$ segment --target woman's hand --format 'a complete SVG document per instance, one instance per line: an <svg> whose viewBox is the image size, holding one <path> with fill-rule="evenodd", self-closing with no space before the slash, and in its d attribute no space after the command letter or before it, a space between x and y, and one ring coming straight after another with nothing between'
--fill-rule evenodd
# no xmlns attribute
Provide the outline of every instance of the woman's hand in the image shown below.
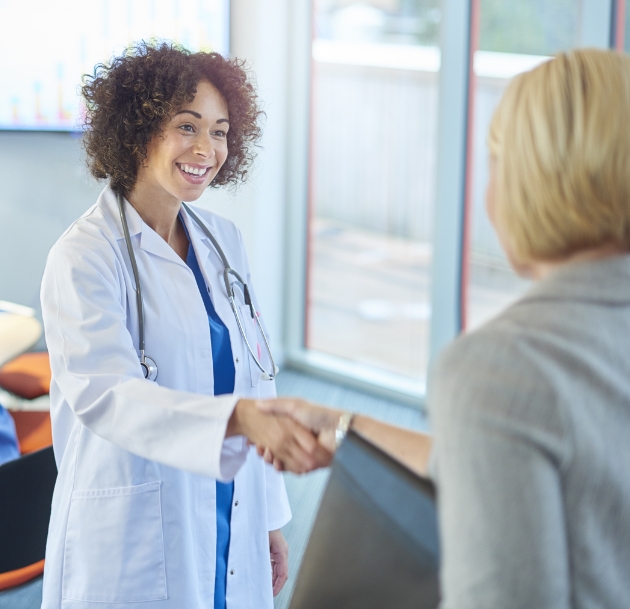
<svg viewBox="0 0 630 609"><path fill-rule="evenodd" d="M287 416L316 435L321 445L330 453L334 453L336 449L335 432L343 411L331 409L313 404L298 398L276 398L257 402L258 409L265 413Z"/></svg>
<svg viewBox="0 0 630 609"><path fill-rule="evenodd" d="M257 406L262 412L289 417L296 422L316 435L319 442L332 457L336 449L335 432L343 411L336 410L315 405L298 398L277 398L269 400L257 402ZM281 457L268 447L257 445L258 454L263 457L266 462L274 465L275 469L279 470L290 469L288 465L284 463Z"/></svg>
<svg viewBox="0 0 630 609"><path fill-rule="evenodd" d="M281 591L288 578L288 545L281 530L269 531L269 547L271 563L273 592L274 598Z"/></svg>
<svg viewBox="0 0 630 609"><path fill-rule="evenodd" d="M407 467L422 476L428 476L428 462L434 441L430 435L405 429L358 414L352 419L352 429L361 436L374 444ZM336 449L335 433L343 411L318 406L297 398L280 398L276 399L256 402L261 412L285 415L317 435L318 441L332 457ZM269 463L273 463L276 469L283 469L282 459L269 448L258 445L258 452Z"/></svg>
<svg viewBox="0 0 630 609"><path fill-rule="evenodd" d="M315 435L290 417L273 414L272 411L266 412L257 406L259 401L247 399L241 399L237 404L228 423L226 437L237 435L244 435L261 450L267 450L287 469L295 473L305 473L312 470L329 465L332 458L331 452L319 443Z"/></svg>

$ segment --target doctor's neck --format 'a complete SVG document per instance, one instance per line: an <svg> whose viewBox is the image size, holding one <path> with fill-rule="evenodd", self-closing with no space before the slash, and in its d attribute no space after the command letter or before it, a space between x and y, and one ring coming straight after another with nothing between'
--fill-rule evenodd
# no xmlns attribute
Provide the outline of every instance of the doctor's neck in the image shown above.
<svg viewBox="0 0 630 609"><path fill-rule="evenodd" d="M177 254L185 261L188 249L188 238L182 224L178 220L178 215L181 208L181 200L174 197L162 189L151 188L151 185L139 180L127 196L127 200L135 209L145 223L166 241Z"/></svg>

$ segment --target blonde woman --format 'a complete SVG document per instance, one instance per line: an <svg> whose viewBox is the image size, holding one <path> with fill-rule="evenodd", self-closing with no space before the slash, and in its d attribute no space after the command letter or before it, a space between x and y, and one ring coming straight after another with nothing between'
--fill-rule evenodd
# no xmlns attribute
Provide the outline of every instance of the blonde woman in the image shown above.
<svg viewBox="0 0 630 609"><path fill-rule="evenodd" d="M515 271L538 281L524 297L480 329L454 341L434 365L428 401L435 433L433 451L438 489L443 562L442 577L443 609L626 608L630 593L630 253L630 56L587 48L560 55L532 71L518 76L509 86L492 120L489 137L491 172L487 193L487 210ZM353 426L422 472L431 440L357 416ZM297 402L276 405L329 440L341 414Z"/></svg>

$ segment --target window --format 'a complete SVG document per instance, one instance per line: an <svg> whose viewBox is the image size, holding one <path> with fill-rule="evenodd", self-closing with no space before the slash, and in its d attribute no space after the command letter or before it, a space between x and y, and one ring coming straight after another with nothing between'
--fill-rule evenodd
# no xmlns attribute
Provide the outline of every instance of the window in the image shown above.
<svg viewBox="0 0 630 609"><path fill-rule="evenodd" d="M480 23L479 48L474 57L474 79L470 90L474 105L472 164L472 191L469 195L469 229L470 245L467 261L468 281L465 306L464 324L467 329L477 327L519 297L529 286L529 282L517 276L509 266L485 212L484 205L488 158L486 137L493 112L508 83L516 74L531 69L558 51L566 50L579 44L580 0L482 0L480 6Z"/></svg>
<svg viewBox="0 0 630 609"><path fill-rule="evenodd" d="M581 45L608 48L624 28L613 29L625 7L625 0L312 0L314 23L309 51L297 44L303 67L291 69L298 91L310 92L311 108L307 118L295 103L291 159L296 158L289 185L291 196L308 198L308 213L296 205L289 210L291 254L287 262L292 285L305 285L305 300L290 305L287 326L287 360L295 365L312 369L418 403L417 397L423 394L429 360L463 329L475 328L528 290L529 283L512 273L486 216L484 203L487 174L486 135L492 113L511 77L548 59L554 53ZM310 83L304 81L306 54L312 66ZM297 23L306 24L305 13Z"/></svg>
<svg viewBox="0 0 630 609"><path fill-rule="evenodd" d="M620 50L625 50L626 53L630 53L630 11L628 8L626 0L617 0L616 6L617 12L616 18L619 24L621 25L616 47Z"/></svg>
<svg viewBox="0 0 630 609"><path fill-rule="evenodd" d="M305 347L418 381L424 377L428 361L433 217L437 132L440 11L437 0L372 0L368 2L321 0L315 3L315 33L312 49L313 55L308 290Z"/></svg>

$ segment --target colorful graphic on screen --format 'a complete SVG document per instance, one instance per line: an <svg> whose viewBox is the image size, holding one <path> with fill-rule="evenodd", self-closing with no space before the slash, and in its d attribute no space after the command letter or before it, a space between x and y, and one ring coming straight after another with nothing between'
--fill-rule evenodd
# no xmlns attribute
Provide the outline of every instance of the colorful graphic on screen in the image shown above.
<svg viewBox="0 0 630 609"><path fill-rule="evenodd" d="M192 51L211 50L224 54L229 53L229 0L0 0L0 130L78 130L81 124L82 108L79 92L82 74L93 72L94 66L122 52L126 46L135 41L168 40L178 43Z"/></svg>

